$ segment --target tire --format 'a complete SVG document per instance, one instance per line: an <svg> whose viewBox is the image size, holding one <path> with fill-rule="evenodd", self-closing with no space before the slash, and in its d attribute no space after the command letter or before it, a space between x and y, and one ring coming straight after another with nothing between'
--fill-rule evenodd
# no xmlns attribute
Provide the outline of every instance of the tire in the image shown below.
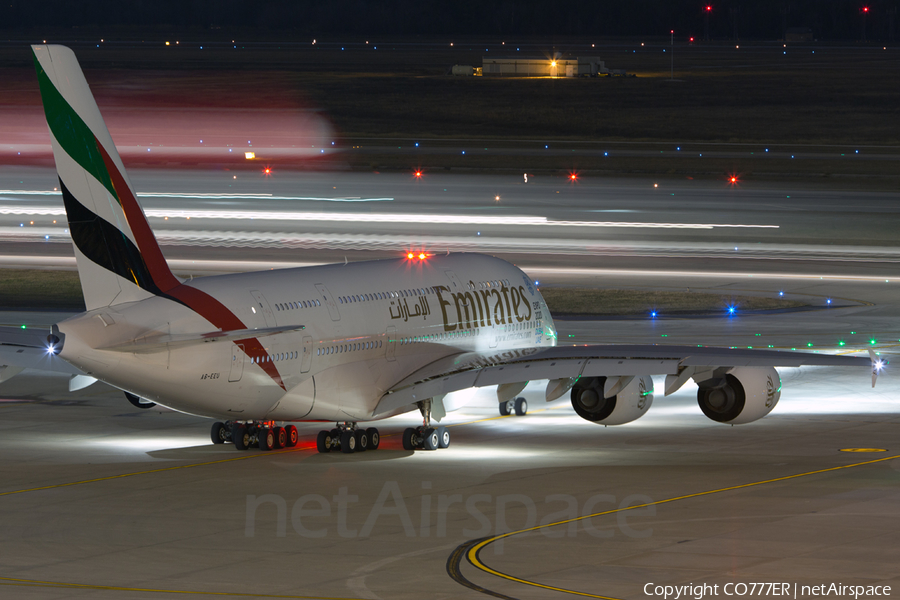
<svg viewBox="0 0 900 600"><path fill-rule="evenodd" d="M368 449L369 445L369 439L367 434L365 430L359 429L354 431L354 435L356 439L356 445L355 452L362 452Z"/></svg>
<svg viewBox="0 0 900 600"><path fill-rule="evenodd" d="M528 405L527 401L524 397L520 397L515 400L514 406L515 414L518 416L523 416L527 414Z"/></svg>
<svg viewBox="0 0 900 600"><path fill-rule="evenodd" d="M348 430L341 433L341 453L353 453L356 449L356 438L353 432Z"/></svg>
<svg viewBox="0 0 900 600"><path fill-rule="evenodd" d="M427 450L435 450L439 448L440 444L440 438L438 434L438 429L430 428L425 431L423 447Z"/></svg>
<svg viewBox="0 0 900 600"><path fill-rule="evenodd" d="M286 436L287 440L286 447L294 447L297 445L299 437L298 432L295 426L290 425L285 428Z"/></svg>
<svg viewBox="0 0 900 600"><path fill-rule="evenodd" d="M275 440L274 449L280 449L286 447L287 439L287 435L285 429L281 427L274 428Z"/></svg>
<svg viewBox="0 0 900 600"><path fill-rule="evenodd" d="M504 402L499 404L499 411L501 416L506 416L510 415L511 409L511 405L510 407L511 402Z"/></svg>
<svg viewBox="0 0 900 600"><path fill-rule="evenodd" d="M259 430L258 435L258 443L260 450L267 451L272 450L275 446L275 433L273 429L269 428Z"/></svg>
<svg viewBox="0 0 900 600"><path fill-rule="evenodd" d="M211 432L211 439L214 444L224 444L227 439L227 429L224 423L220 422L216 422L212 425Z"/></svg>
<svg viewBox="0 0 900 600"><path fill-rule="evenodd" d="M417 431L413 428L406 428L403 433L402 438L402 444L404 450L415 450L417 441L416 436Z"/></svg>
<svg viewBox="0 0 900 600"><path fill-rule="evenodd" d="M251 437L246 426L240 425L235 425L232 429L232 440L236 449L239 450L247 450L249 446Z"/></svg>
<svg viewBox="0 0 900 600"><path fill-rule="evenodd" d="M319 453L326 453L330 452L331 448L331 443L332 439L329 431L322 430L318 433L317 440L317 449Z"/></svg>
<svg viewBox="0 0 900 600"><path fill-rule="evenodd" d="M366 432L369 441L368 450L377 450L380 444L380 434L377 428L372 427L367 429Z"/></svg>
<svg viewBox="0 0 900 600"><path fill-rule="evenodd" d="M443 449L449 447L451 439L449 430L446 426L442 426L438 428L439 444L439 448Z"/></svg>

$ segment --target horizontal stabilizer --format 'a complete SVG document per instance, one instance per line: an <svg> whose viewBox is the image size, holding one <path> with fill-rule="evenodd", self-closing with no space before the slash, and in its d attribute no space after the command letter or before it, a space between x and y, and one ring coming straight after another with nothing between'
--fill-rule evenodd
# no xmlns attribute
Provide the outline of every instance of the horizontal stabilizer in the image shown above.
<svg viewBox="0 0 900 600"><path fill-rule="evenodd" d="M77 375L82 374L81 370L65 361L50 351L47 339L48 330L34 328L30 329L24 329L8 327L0 327L0 382L6 381L26 368Z"/></svg>
<svg viewBox="0 0 900 600"><path fill-rule="evenodd" d="M203 333L173 334L149 336L135 339L127 342L99 349L110 351L142 354L199 344L257 338L303 330L306 326L298 325L283 326L255 329L246 329L225 331L219 330Z"/></svg>

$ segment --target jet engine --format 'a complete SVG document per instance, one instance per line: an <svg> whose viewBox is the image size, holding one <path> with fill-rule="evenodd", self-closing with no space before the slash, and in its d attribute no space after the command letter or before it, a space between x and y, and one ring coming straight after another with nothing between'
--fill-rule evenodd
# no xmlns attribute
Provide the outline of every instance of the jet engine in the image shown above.
<svg viewBox="0 0 900 600"><path fill-rule="evenodd" d="M720 376L698 382L698 402L703 413L714 421L731 424L743 424L758 420L769 413L775 406L780 398L781 382L779 374L773 367L760 368L746 367L737 367Z"/></svg>
<svg viewBox="0 0 900 600"><path fill-rule="evenodd" d="M606 425L618 425L633 421L644 415L651 406L653 398L653 385L651 376L628 376L624 377L588 377L580 379L571 389L571 402L576 414L589 421Z"/></svg>

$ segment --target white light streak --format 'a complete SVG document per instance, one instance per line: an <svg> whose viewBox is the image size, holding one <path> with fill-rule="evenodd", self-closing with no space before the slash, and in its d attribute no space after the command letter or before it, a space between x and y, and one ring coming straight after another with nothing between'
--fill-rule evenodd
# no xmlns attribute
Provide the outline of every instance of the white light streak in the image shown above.
<svg viewBox="0 0 900 600"><path fill-rule="evenodd" d="M138 198L174 198L197 199L243 199L252 200L256 199L275 200L302 201L358 203L373 202L390 202L395 200L391 197L375 197L371 198L351 197L314 197L292 196L278 196L270 194L238 193L192 193L170 192L149 192L137 194ZM0 190L0 196L52 196L57 197L61 195L60 191L30 190Z"/></svg>
<svg viewBox="0 0 900 600"><path fill-rule="evenodd" d="M477 225L563 227L596 228L616 228L706 230L722 228L743 229L779 229L778 225L710 223L631 222L607 221L557 221L538 216L516 215L493 216L414 213L346 213L290 211L201 210L145 209L148 218L175 218L272 221L365 223ZM0 215L62 216L66 213L62 207L0 206ZM256 198L272 199L277 197L261 196ZM297 201L303 198L289 198ZM227 196L233 198L247 196Z"/></svg>

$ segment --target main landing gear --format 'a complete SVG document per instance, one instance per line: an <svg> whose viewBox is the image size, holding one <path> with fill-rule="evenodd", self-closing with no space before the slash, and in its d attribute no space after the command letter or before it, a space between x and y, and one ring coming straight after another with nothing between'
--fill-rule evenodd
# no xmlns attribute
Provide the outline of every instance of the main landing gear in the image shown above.
<svg viewBox="0 0 900 600"><path fill-rule="evenodd" d="M257 446L262 450L269 450L293 447L297 445L299 437L296 427L292 425L285 427L276 426L274 421L262 421L240 422L227 421L213 423L211 430L212 443L219 444L230 442L239 450L246 450L252 446Z"/></svg>
<svg viewBox="0 0 900 600"><path fill-rule="evenodd" d="M528 409L527 400L523 397L519 397L499 404L499 411L501 416L507 416L514 413L518 416L523 416L527 414L527 407Z"/></svg>
<svg viewBox="0 0 900 600"><path fill-rule="evenodd" d="M448 448L450 444L450 433L446 426L431 427L431 398L418 403L419 409L423 416L423 425L415 428L406 428L403 433L402 440L402 445L405 450L413 450L417 449L434 450L441 448Z"/></svg>
<svg viewBox="0 0 900 600"><path fill-rule="evenodd" d="M339 450L343 453L361 452L367 450L377 450L380 444L380 434L377 428L360 429L355 423L347 422L343 423L336 423L336 427L331 430L323 430L318 433L317 440L317 449L320 454Z"/></svg>

